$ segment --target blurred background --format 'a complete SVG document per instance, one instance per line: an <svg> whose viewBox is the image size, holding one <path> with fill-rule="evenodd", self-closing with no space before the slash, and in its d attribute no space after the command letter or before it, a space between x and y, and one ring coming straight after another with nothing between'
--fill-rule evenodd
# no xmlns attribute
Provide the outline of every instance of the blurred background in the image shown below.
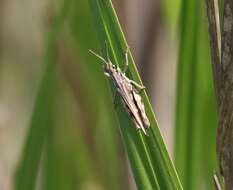
<svg viewBox="0 0 233 190"><path fill-rule="evenodd" d="M38 174L36 178L36 189L49 189L63 190L76 189L91 190L114 189L136 189L135 183L131 173L112 103L107 81L103 75L102 69L97 63L95 58L88 54L88 49L92 49L100 53L97 36L88 1L84 0L77 1L69 8L66 19L61 27L55 19L64 5L62 1L8 0L0 0L0 186L0 190L28 189L17 186L18 182L24 180L31 188L30 179L35 174L24 171L36 170ZM127 0L113 0L114 6L145 86L155 111L157 119L170 154L175 160L176 93L176 87L178 62L182 62L181 55L182 34L185 30L181 25L185 23L184 18L188 11L184 11L185 1L177 0L172 1L166 0ZM201 110L210 113L206 107L215 111L209 51L195 59L191 54L191 60L202 60L204 64L208 64L208 71L199 75L206 77L201 82L206 83L204 96L198 98L201 104L205 103ZM205 131L199 132L207 138L211 139L207 149L211 151L214 156L208 160L214 160L208 168L213 168L215 164L214 136L216 118L213 112L207 122L202 120L202 126L212 128L210 133ZM204 11L204 4L200 3L202 13L199 18L204 24L204 36L207 36L207 21ZM204 180L200 180L197 186L206 189L211 189ZM56 27L62 28L59 34L53 34ZM52 46L50 42L56 35L57 43ZM196 140L203 146L202 136L198 136ZM50 64L56 65L55 72L51 72ZM205 45L200 45L204 48L208 42L208 38L204 37ZM30 155L26 161L24 155ZM43 121L48 121L49 127ZM194 12L199 8L193 7Z"/></svg>

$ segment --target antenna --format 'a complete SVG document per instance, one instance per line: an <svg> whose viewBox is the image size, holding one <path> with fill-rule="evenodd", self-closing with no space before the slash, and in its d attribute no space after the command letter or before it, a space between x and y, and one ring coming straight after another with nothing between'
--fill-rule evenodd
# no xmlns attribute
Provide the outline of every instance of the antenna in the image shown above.
<svg viewBox="0 0 233 190"><path fill-rule="evenodd" d="M105 40L106 51L107 55L108 63L110 60L109 54L107 41Z"/></svg>
<svg viewBox="0 0 233 190"><path fill-rule="evenodd" d="M89 49L90 54L91 53L100 59L105 63L107 63L107 61L101 56L93 51Z"/></svg>

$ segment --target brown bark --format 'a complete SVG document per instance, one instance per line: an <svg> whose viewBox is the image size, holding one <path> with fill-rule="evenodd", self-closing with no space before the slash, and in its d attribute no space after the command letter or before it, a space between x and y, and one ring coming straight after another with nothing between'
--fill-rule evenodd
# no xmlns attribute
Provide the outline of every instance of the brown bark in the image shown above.
<svg viewBox="0 0 233 190"><path fill-rule="evenodd" d="M233 0L225 0L224 9L223 21L222 26L222 32L216 28L220 29L220 25L216 16L220 13L216 7L216 0L206 0L207 4L207 8L209 23L209 27L211 43L212 51L212 58L214 74L218 107L219 119L217 135L217 150L218 154L221 173L224 177L225 187L228 190L233 189Z"/></svg>
<svg viewBox="0 0 233 190"><path fill-rule="evenodd" d="M212 62L213 70L215 85L216 93L218 101L218 105L219 107L218 91L219 93L220 84L220 80L219 80L221 75L220 73L221 67L220 69L221 55L221 37L219 19L219 15L218 10L216 13L216 9L218 9L217 5L216 4L216 0L206 0L207 8L207 12L209 24L209 30L210 40L212 52Z"/></svg>

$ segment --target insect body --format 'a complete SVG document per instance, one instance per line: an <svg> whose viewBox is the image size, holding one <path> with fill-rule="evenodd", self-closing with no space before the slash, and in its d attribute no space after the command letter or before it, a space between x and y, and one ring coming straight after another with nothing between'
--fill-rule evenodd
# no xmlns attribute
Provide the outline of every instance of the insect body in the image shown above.
<svg viewBox="0 0 233 190"><path fill-rule="evenodd" d="M146 88L129 79L125 74L127 70L128 66L128 55L126 51L125 55L126 61L125 67L123 71L121 71L121 69L115 65L110 61L109 56L107 61L102 57L94 52L90 50L89 49L90 52L99 58L105 63L104 66L104 74L112 79L117 91L120 95L128 113L132 117L137 129L141 129L147 136L147 129L149 128L150 124L150 123L146 115L144 105L141 98L140 94L139 94L141 90L145 89ZM114 100L115 102L115 97Z"/></svg>

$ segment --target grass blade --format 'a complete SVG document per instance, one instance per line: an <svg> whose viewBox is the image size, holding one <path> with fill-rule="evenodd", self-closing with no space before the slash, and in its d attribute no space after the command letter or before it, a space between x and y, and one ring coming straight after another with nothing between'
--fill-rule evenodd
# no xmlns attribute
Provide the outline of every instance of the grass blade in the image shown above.
<svg viewBox="0 0 233 190"><path fill-rule="evenodd" d="M151 127L149 130L149 137L145 137L142 133L136 130L134 125L122 106L120 106L116 109L118 117L120 123L120 127L127 151L136 182L139 189L182 189L180 182L172 162L169 156L158 126L155 116L145 91L142 96L149 119L151 123ZM112 4L110 0L90 0L91 9L94 15L97 30L102 49L105 49L105 40L109 44L109 48L112 59L113 62L122 68L123 67L124 53L128 46L122 31ZM140 84L142 84L131 54L130 53L129 62L130 78L131 78Z"/></svg>
<svg viewBox="0 0 233 190"><path fill-rule="evenodd" d="M207 104L207 102L212 102L214 95L211 73L210 55L207 34L207 27L204 21L205 14L204 13L204 4L200 1L193 0L189 1L183 1L181 17L181 30L180 37L181 35L179 62L178 68L177 89L176 128L176 164L178 172L181 178L184 189L200 189L203 181L206 167L202 165L212 165L208 169L208 174L212 168L213 170L213 165L209 163L213 158L203 159L202 154L206 155L206 151L202 143L203 141L207 143L211 152L216 152L213 148L214 143L212 139L214 139L212 135L216 128L216 117L213 117L212 120L206 121L206 118L213 116L216 111L215 104ZM208 136L212 137L210 141L208 138L208 144L206 141L206 136L202 135L208 131Z"/></svg>
<svg viewBox="0 0 233 190"><path fill-rule="evenodd" d="M101 69L102 69L94 56L90 56L90 54L87 50L98 46L96 35L94 35L94 29L92 23L92 16L90 12L88 1L83 0L73 2L69 22L71 38L71 47L75 47L73 55L75 62L74 76L79 76L77 80L72 80L80 94L80 90L77 86L77 82L81 84L79 85L82 89L82 94L77 95L77 99L79 102L79 110L89 122L83 123L80 127L86 130L83 135L89 138L87 140L87 149L92 152L91 157L96 159L92 159L94 167L95 180L101 184L103 188L116 190L119 189L129 189L125 187L128 182L125 176L124 165L122 165L122 156L118 154L119 152L119 141L118 143L119 136L116 132L116 126L111 97L109 96L110 92L106 81ZM78 55L78 59L75 59L76 55ZM82 109L83 106L88 109ZM96 88L98 85L98 91Z"/></svg>
<svg viewBox="0 0 233 190"><path fill-rule="evenodd" d="M29 129L28 136L26 140L21 161L17 169L15 180L15 190L31 190L35 188L36 180L44 142L47 132L48 128L53 124L53 119L54 94L56 87L57 76L55 67L54 66L56 45L55 44L58 33L61 26L62 25L66 15L69 3L69 1L66 1L59 14L55 19L50 31L48 35L48 39L46 51L44 61L45 70L37 96L33 114L31 120L31 125Z"/></svg>

